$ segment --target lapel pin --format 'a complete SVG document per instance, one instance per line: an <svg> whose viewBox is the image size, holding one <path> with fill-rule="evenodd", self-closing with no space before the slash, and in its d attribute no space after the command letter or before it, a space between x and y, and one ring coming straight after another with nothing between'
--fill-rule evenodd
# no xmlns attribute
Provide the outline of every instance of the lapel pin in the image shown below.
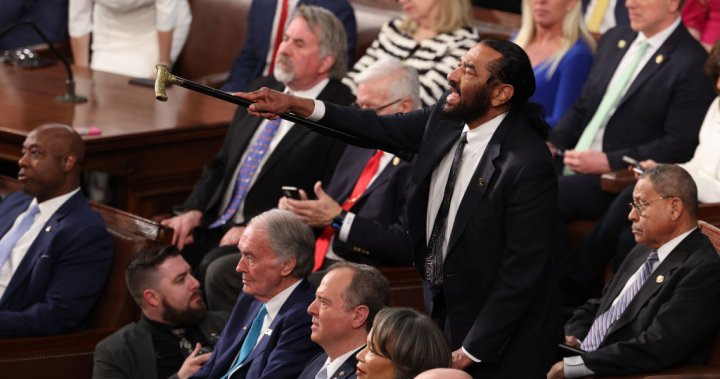
<svg viewBox="0 0 720 379"><path fill-rule="evenodd" d="M342 376L345 375L345 371L343 370L344 371L340 371L338 374L338 376Z"/></svg>
<svg viewBox="0 0 720 379"><path fill-rule="evenodd" d="M243 326L242 331L243 329L243 332L247 330L248 327L247 326Z"/></svg>
<svg viewBox="0 0 720 379"><path fill-rule="evenodd" d="M45 230L46 232L50 232L52 229L52 225L51 227L50 225L46 227Z"/></svg>
<svg viewBox="0 0 720 379"><path fill-rule="evenodd" d="M664 280L664 276L662 275L658 275L656 278L656 282L658 283L662 283Z"/></svg>
<svg viewBox="0 0 720 379"><path fill-rule="evenodd" d="M393 166L397 166L399 165L401 161L399 157L394 157L392 161Z"/></svg>
<svg viewBox="0 0 720 379"><path fill-rule="evenodd" d="M264 332L264 334L270 336L272 334L273 330L268 328L268 330L267 328Z"/></svg>
<svg viewBox="0 0 720 379"><path fill-rule="evenodd" d="M664 60L664 56L662 54L658 54L655 58L656 65L657 64L661 64Z"/></svg>
<svg viewBox="0 0 720 379"><path fill-rule="evenodd" d="M625 40L619 40L617 46L622 49L626 47L627 43Z"/></svg>
<svg viewBox="0 0 720 379"><path fill-rule="evenodd" d="M480 188L481 186L481 188L485 186L485 180L481 177L478 178L478 184Z"/></svg>

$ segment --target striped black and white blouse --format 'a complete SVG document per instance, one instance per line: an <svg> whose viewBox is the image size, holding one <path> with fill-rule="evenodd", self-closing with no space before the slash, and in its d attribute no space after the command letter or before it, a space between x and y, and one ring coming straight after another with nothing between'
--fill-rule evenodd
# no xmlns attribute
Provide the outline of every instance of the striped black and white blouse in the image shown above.
<svg viewBox="0 0 720 379"><path fill-rule="evenodd" d="M423 106L433 105L448 88L447 74L456 67L459 59L480 40L479 33L474 27L468 26L458 29L451 33L440 33L433 37L418 42L400 29L402 19L396 18L382 26L378 36L367 50L364 56L358 60L342 81L352 89L354 94L356 90L355 77L366 68L382 57L389 56L402 61L418 71L420 83L420 97Z"/></svg>

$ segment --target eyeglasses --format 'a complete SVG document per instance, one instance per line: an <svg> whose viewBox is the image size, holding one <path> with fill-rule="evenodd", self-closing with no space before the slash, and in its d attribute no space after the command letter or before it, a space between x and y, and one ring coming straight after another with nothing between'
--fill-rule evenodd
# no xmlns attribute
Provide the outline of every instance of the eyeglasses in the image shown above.
<svg viewBox="0 0 720 379"><path fill-rule="evenodd" d="M639 202L631 201L629 204L630 210L631 212L634 208L638 213L638 215L643 216L644 211L646 210L649 205L657 201L662 200L674 198L676 196L665 196L646 202Z"/></svg>
<svg viewBox="0 0 720 379"><path fill-rule="evenodd" d="M398 98L398 99L384 105L377 107L373 107L363 104L362 105L355 102L352 103L351 106L356 108L372 110L376 112L379 112L386 108L398 103L403 100L402 98Z"/></svg>

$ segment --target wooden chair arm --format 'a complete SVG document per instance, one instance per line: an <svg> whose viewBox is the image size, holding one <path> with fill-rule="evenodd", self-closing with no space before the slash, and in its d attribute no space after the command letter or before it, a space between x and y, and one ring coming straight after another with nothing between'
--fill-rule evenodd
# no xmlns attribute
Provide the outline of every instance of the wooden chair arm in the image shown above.
<svg viewBox="0 0 720 379"><path fill-rule="evenodd" d="M618 194L628 187L633 186L637 180L632 172L625 170L619 170L602 174L601 179L601 188L603 191L615 194Z"/></svg>

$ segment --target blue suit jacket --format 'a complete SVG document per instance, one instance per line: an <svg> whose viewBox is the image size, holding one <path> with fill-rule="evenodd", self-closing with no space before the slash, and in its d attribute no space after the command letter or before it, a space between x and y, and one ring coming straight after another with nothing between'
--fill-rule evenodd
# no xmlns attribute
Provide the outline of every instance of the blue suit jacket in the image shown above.
<svg viewBox="0 0 720 379"><path fill-rule="evenodd" d="M350 209L356 216L353 222L347 241L343 242L335 238L333 244L333 251L346 260L378 266L383 265L408 265L412 264L410 239L407 233L406 206L409 186L413 165L409 163L393 158ZM326 189L328 194L341 204L349 197L363 169L376 150L348 146L335 169L332 179Z"/></svg>
<svg viewBox="0 0 720 379"><path fill-rule="evenodd" d="M554 358L556 344L561 340L562 326L556 283L551 263L550 246L552 223L547 220L556 213L557 185L550 154L543 137L520 112L511 111L496 130L488 144L461 201L452 230L448 232L448 246L444 266L444 285L438 292L443 291L444 301L438 296L431 299L432 310L446 313L446 331L453 350L462 346L484 363L472 365L468 370L474 377L491 378L512 378L541 377L546 374ZM355 110L326 103L326 113L320 123L352 133L371 141L410 151L418 151L408 198L408 227L413 246L415 267L423 275L427 241L426 230L427 207L433 170L459 139L464 122L448 117L442 110L447 93L433 107L398 115L378 116L367 110Z"/></svg>
<svg viewBox="0 0 720 379"><path fill-rule="evenodd" d="M52 215L30 247L26 255L18 267L0 301L0 336L38 336L59 334L86 327L89 312L95 304L107 280L113 262L113 250L112 241L100 216L90 208L87 201L79 191L69 199ZM33 198L23 193L11 193L0 205L0 236L9 230L17 216L26 210Z"/></svg>
<svg viewBox="0 0 720 379"><path fill-rule="evenodd" d="M51 42L66 42L68 38L67 28L68 22L68 0L1 0L0 5L0 30L13 22L24 19L28 19L32 21L44 32ZM23 24L16 27L0 38L0 51L26 46L44 43L43 39L28 25Z"/></svg>
<svg viewBox="0 0 720 379"><path fill-rule="evenodd" d="M261 77L266 66L266 59L271 45L272 27L278 0L253 0L248 14L247 25L247 36L240 54L233 63L229 78L221 88L225 91L247 91L251 83ZM352 65L357 38L355 17L353 9L347 0L299 0L298 5L313 5L327 9L337 16L345 28L347 39L348 65ZM288 20L293 15L289 14Z"/></svg>
<svg viewBox="0 0 720 379"><path fill-rule="evenodd" d="M270 334L262 337L242 366L232 375L230 379L281 378L296 378L302 371L307 362L322 349L310 340L311 326L311 318L306 309L315 298L315 289L308 281L303 279L283 305L275 318L269 326ZM253 320L262 304L243 292L239 297L228 322L215 348L211 359L191 378L220 378L228 371L237 355Z"/></svg>
<svg viewBox="0 0 720 379"><path fill-rule="evenodd" d="M686 162L692 157L698 142L698 133L707 109L715 96L710 82L702 71L707 55L704 49L688 32L681 23L642 69L620 101L616 110L608 122L603 137L603 150L607 155L612 170L624 169L628 165L621 160L624 154L639 160L653 159L659 162ZM581 134L599 106L614 72L637 34L625 25L607 31L600 41L595 57L595 62L581 95L551 132L550 139L559 149L573 149Z"/></svg>

